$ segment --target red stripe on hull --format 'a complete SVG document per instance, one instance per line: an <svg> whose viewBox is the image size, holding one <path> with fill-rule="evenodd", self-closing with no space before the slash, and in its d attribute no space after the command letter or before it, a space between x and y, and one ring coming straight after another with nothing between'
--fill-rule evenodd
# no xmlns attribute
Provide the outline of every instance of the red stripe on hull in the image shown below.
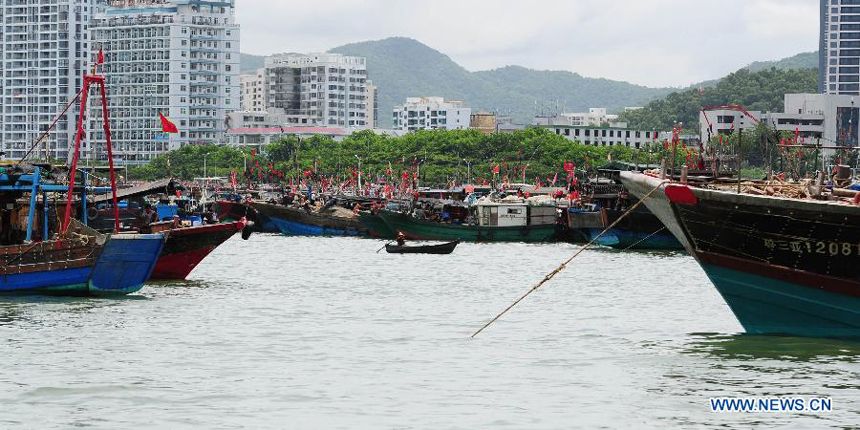
<svg viewBox="0 0 860 430"><path fill-rule="evenodd" d="M828 292L856 297L860 297L860 283L840 278L822 275L771 264L757 262L701 251L695 253L701 262L760 276L767 277Z"/></svg>

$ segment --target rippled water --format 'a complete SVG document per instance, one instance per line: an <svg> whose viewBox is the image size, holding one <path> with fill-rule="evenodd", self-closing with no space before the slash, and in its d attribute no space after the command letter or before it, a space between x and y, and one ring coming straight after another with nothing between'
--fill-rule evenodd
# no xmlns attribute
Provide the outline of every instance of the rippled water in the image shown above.
<svg viewBox="0 0 860 430"><path fill-rule="evenodd" d="M696 263L686 255L666 253L620 253L608 250L586 251L571 267L476 339L468 336L578 249L574 245L462 244L452 256L411 256L375 254L382 242L356 239L293 238L258 234L246 242L235 237L204 262L186 283L152 284L136 296L123 299L80 299L0 296L0 428L136 427L184 428L506 428L517 429L619 427L844 427L860 424L860 342L746 336ZM707 398L721 396L832 396L836 411L825 414L718 414L709 412Z"/></svg>

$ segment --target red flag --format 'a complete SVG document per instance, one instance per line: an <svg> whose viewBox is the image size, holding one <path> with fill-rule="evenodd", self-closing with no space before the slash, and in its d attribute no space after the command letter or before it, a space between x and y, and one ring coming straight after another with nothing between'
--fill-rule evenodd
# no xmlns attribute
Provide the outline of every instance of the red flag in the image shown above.
<svg viewBox="0 0 860 430"><path fill-rule="evenodd" d="M493 168L493 172L494 174L498 174L500 171L500 165L495 165Z"/></svg>
<svg viewBox="0 0 860 430"><path fill-rule="evenodd" d="M104 64L105 60L104 59L103 47L100 47L99 51L97 55L97 59L95 64L96 66L99 65Z"/></svg>
<svg viewBox="0 0 860 430"><path fill-rule="evenodd" d="M162 131L165 133L179 133L177 126L166 117L160 111L159 114L162 125Z"/></svg>

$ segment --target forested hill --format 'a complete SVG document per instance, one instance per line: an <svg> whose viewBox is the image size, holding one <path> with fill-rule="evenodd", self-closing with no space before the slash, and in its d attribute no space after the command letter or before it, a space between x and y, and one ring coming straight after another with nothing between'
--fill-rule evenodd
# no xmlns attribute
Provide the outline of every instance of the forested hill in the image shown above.
<svg viewBox="0 0 860 430"><path fill-rule="evenodd" d="M672 93L661 99L649 102L644 109L622 113L619 120L628 122L630 127L644 129L672 130L674 120L690 125L684 128L697 127L700 111L703 107L739 104L750 110L774 112L782 112L784 105L784 93L800 93L817 92L818 84L818 69L780 69L772 67L769 69L753 72L746 68L731 74L720 80L713 86L701 89L697 88Z"/></svg>
<svg viewBox="0 0 860 430"><path fill-rule="evenodd" d="M586 77L566 71L540 71L517 66L509 66L487 71L469 72L446 55L412 39L398 37L350 44L335 48L329 52L367 57L368 75L378 87L380 119L383 127L390 125L392 107L404 103L406 97L421 96L436 96L465 101L472 109L492 111L510 115L519 123L531 123L537 106L564 106L570 111L581 111L593 107L606 107L614 112L629 106L642 106L649 101L667 94L673 90L669 88L650 88L619 81Z"/></svg>
<svg viewBox="0 0 860 430"><path fill-rule="evenodd" d="M567 71L536 70L518 66L508 66L486 71L470 72L446 55L412 39L396 37L379 40L355 43L333 48L330 52L367 57L368 75L378 87L380 126L390 127L392 107L413 96L440 96L450 99L461 100L474 109L492 111L511 116L518 123L530 124L536 112L542 108L563 108L569 111L582 111L592 107L605 107L615 112L631 106L649 106L645 110L625 114L624 118L634 126L649 128L664 128L674 120L690 123L697 120L702 103L717 105L731 102L743 104L751 109L777 110L782 108L782 99L785 92L816 91L817 87L815 72L808 70L817 66L817 52L810 52L775 61L754 62L738 72L722 79L709 81L692 86L690 90L675 88L651 88L613 80L586 77ZM253 71L262 66L265 57L242 54L242 72ZM705 89L703 94L697 94L700 87Z"/></svg>

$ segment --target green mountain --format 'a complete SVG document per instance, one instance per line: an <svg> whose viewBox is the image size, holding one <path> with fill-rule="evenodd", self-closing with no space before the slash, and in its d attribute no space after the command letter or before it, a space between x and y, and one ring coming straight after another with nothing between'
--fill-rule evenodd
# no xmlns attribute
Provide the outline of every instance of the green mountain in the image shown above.
<svg viewBox="0 0 860 430"><path fill-rule="evenodd" d="M450 99L463 101L474 110L494 111L512 117L518 123L530 123L536 113L565 109L569 111L581 111L593 107L605 107L615 112L629 106L644 106L651 102L665 103L659 106L660 114L646 115L648 110L626 116L632 124L640 125L665 124L667 119L659 116L670 113L665 104L677 102L690 103L701 86L710 95L726 78L704 82L682 90L675 88L651 88L613 80L584 77L578 74L565 71L534 70L518 66L508 66L486 71L470 72L445 55L413 39L397 37L380 40L352 43L332 49L328 52L366 57L368 62L368 75L378 88L380 127L391 126L391 109L411 96L440 96ZM806 89L810 84L808 72L792 76L799 79L794 85L772 85L767 81L750 81L762 88L737 88L753 96L745 98L737 94L730 97L706 97L713 100L745 101L753 105L776 109L783 95L775 93L788 89L795 90ZM753 72L766 71L772 68L782 71L817 68L817 52L808 52L777 61L754 62L744 69ZM254 71L263 66L266 57L242 54L242 73ZM686 105L684 118L696 110ZM762 97L766 97L769 102L755 103ZM775 92L767 97L761 94L768 91ZM736 85L735 80L726 85ZM672 94L672 99L662 99Z"/></svg>
<svg viewBox="0 0 860 430"><path fill-rule="evenodd" d="M368 63L368 75L378 87L380 126L389 126L392 108L411 96L438 96L466 102L474 110L489 110L512 116L516 122L530 123L537 109L554 109L558 106L571 110L586 110L590 107L606 107L613 111L629 106L641 106L649 101L669 93L672 89L655 89L612 80L588 78L566 71L538 71L516 66L510 66L488 71L470 72L440 52L409 38L389 38L383 40L354 43L335 48L329 52L367 57Z"/></svg>
<svg viewBox="0 0 860 430"><path fill-rule="evenodd" d="M817 69L779 69L775 67L754 72L744 68L721 79L714 86L674 92L664 98L652 101L642 109L621 114L619 120L628 122L632 128L671 130L674 121L683 122L688 130L693 129L690 125L698 124L700 110L704 107L711 107L732 104L739 104L752 111L782 112L785 93L800 93L817 92L818 74Z"/></svg>
<svg viewBox="0 0 860 430"><path fill-rule="evenodd" d="M794 56L775 61L770 61L754 62L745 68L753 72L770 69L774 67L780 70L816 69L817 69L819 64L818 51L801 53Z"/></svg>

